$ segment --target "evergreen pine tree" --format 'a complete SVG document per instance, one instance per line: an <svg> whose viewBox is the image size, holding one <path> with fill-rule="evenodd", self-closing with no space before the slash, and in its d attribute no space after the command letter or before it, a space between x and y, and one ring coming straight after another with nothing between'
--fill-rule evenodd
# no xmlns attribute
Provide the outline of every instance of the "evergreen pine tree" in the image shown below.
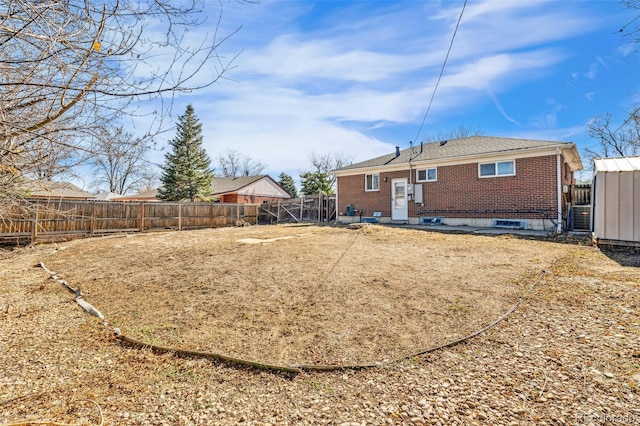
<svg viewBox="0 0 640 426"><path fill-rule="evenodd" d="M300 174L301 182L301 191L303 195L334 194L335 192L332 186L332 178L327 172L318 171L314 172L307 172Z"/></svg>
<svg viewBox="0 0 640 426"><path fill-rule="evenodd" d="M296 186L294 181L292 177L286 173L282 172L279 176L279 185L283 187L284 190L288 192L291 198L298 198L298 194Z"/></svg>
<svg viewBox="0 0 640 426"><path fill-rule="evenodd" d="M162 174L161 178L162 186L159 191L158 198L168 201L176 201L187 199L193 202L196 196L207 196L210 190L213 174L210 168L211 160L202 145L202 126L195 114L193 106L188 104L185 114L180 116L177 123L177 134L169 143L173 150L165 154L165 163L162 167Z"/></svg>

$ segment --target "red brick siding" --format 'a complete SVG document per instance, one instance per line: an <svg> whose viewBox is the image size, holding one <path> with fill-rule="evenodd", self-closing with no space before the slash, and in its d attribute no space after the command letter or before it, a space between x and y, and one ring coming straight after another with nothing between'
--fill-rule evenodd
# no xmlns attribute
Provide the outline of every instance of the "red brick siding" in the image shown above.
<svg viewBox="0 0 640 426"><path fill-rule="evenodd" d="M409 217L416 217L421 210L520 210L529 209L544 210L555 216L557 212L557 161L555 155L516 159L516 176L482 178L478 177L478 163L437 167L437 182L422 182L424 206L409 202ZM391 183L394 178L409 178L409 170L380 173L380 191L364 192L364 175L347 176L338 178L339 211L344 212L347 205L351 204L362 211L363 216L370 216L375 211L382 211L382 216L391 217ZM445 215L449 217L494 217L494 214L457 213ZM540 214L499 214L499 217L540 218ZM568 184L573 183L573 173L564 172L562 180Z"/></svg>
<svg viewBox="0 0 640 426"><path fill-rule="evenodd" d="M283 200L283 198L275 197L261 196L245 195L234 193L230 193L219 196L220 202L227 203L250 204L259 204L265 202L276 202L279 200Z"/></svg>
<svg viewBox="0 0 640 426"><path fill-rule="evenodd" d="M237 203L238 198L238 194L234 193L232 194L226 194L219 196L219 201L223 203Z"/></svg>

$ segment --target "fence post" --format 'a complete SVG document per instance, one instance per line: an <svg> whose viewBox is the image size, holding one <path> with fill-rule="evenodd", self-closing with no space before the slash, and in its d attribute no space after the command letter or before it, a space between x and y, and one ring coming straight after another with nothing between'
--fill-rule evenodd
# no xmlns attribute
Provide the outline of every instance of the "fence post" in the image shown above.
<svg viewBox="0 0 640 426"><path fill-rule="evenodd" d="M32 223L31 236L31 244L35 244L37 237L37 229L38 215L39 205L40 204L36 203L35 211L33 213Z"/></svg>
<svg viewBox="0 0 640 426"><path fill-rule="evenodd" d="M282 201L278 200L277 211L277 220L276 224L279 224L280 218L280 210L281 202Z"/></svg>
<svg viewBox="0 0 640 426"><path fill-rule="evenodd" d="M323 204L322 206L323 200L323 196L321 192L318 196L318 223L321 222L321 218L323 209Z"/></svg>
<svg viewBox="0 0 640 426"><path fill-rule="evenodd" d="M95 225L96 207L96 203L94 199L91 203L92 205L92 209L90 227L90 235L92 238L95 234Z"/></svg>
<svg viewBox="0 0 640 426"><path fill-rule="evenodd" d="M142 233L144 232L144 219L145 209L144 202L141 202L138 207L138 224L139 232Z"/></svg>
<svg viewBox="0 0 640 426"><path fill-rule="evenodd" d="M182 203L179 202L178 205L178 230L181 231L182 229L182 207L181 209Z"/></svg>
<svg viewBox="0 0 640 426"><path fill-rule="evenodd" d="M301 223L303 219L304 201L304 195L301 195L300 200L300 215L299 219Z"/></svg>

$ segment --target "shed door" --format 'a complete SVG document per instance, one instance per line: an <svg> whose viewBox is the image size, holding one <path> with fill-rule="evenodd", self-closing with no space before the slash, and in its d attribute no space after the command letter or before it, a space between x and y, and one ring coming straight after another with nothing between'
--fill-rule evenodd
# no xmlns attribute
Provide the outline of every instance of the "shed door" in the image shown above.
<svg viewBox="0 0 640 426"><path fill-rule="evenodd" d="M392 204L391 208L392 214L392 220L404 221L408 220L407 179L393 179L392 182L392 201L391 199Z"/></svg>

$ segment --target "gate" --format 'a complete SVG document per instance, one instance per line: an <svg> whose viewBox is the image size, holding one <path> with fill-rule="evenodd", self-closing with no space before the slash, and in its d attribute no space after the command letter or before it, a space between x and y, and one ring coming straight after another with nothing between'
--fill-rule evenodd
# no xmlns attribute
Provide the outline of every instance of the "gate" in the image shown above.
<svg viewBox="0 0 640 426"><path fill-rule="evenodd" d="M263 203L260 208L258 219L258 224L298 223L305 222L328 222L336 219L336 195L319 195L310 196L271 203Z"/></svg>

